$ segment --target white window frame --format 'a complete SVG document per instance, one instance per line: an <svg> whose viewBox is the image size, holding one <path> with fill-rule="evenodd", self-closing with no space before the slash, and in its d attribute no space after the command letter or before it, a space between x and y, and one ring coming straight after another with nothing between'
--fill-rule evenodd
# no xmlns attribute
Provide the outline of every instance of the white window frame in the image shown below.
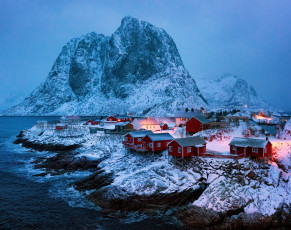
<svg viewBox="0 0 291 230"><path fill-rule="evenodd" d="M128 137L125 137L125 141L128 141Z"/></svg>
<svg viewBox="0 0 291 230"><path fill-rule="evenodd" d="M169 146L169 152L173 152L173 147L171 146Z"/></svg>
<svg viewBox="0 0 291 230"><path fill-rule="evenodd" d="M138 138L138 142L140 142L142 139L143 138Z"/></svg>
<svg viewBox="0 0 291 230"><path fill-rule="evenodd" d="M161 143L159 142L157 142L157 147L161 147Z"/></svg>
<svg viewBox="0 0 291 230"><path fill-rule="evenodd" d="M191 147L187 147L187 153L190 153L191 151Z"/></svg>
<svg viewBox="0 0 291 230"><path fill-rule="evenodd" d="M182 148L180 147L178 147L178 153L182 153Z"/></svg>
<svg viewBox="0 0 291 230"><path fill-rule="evenodd" d="M148 146L151 148L153 148L153 143L149 143Z"/></svg>
<svg viewBox="0 0 291 230"><path fill-rule="evenodd" d="M232 150L235 151L237 150L237 147L236 146L232 146Z"/></svg>
<svg viewBox="0 0 291 230"><path fill-rule="evenodd" d="M258 153L258 148L256 147L252 147L252 152L257 153Z"/></svg>

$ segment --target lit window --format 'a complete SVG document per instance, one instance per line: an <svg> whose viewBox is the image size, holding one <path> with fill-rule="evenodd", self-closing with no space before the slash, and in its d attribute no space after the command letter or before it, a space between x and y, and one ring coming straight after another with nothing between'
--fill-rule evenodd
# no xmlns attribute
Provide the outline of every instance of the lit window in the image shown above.
<svg viewBox="0 0 291 230"><path fill-rule="evenodd" d="M178 153L181 153L181 149L182 148L178 147Z"/></svg>
<svg viewBox="0 0 291 230"><path fill-rule="evenodd" d="M191 147L188 147L187 150L188 153L192 152L191 151Z"/></svg>
<svg viewBox="0 0 291 230"><path fill-rule="evenodd" d="M258 153L258 148L253 147L252 150L252 152Z"/></svg>
<svg viewBox="0 0 291 230"><path fill-rule="evenodd" d="M157 144L157 147L161 147L161 143L159 141Z"/></svg>
<svg viewBox="0 0 291 230"><path fill-rule="evenodd" d="M172 146L169 146L169 152L172 152L173 150Z"/></svg>

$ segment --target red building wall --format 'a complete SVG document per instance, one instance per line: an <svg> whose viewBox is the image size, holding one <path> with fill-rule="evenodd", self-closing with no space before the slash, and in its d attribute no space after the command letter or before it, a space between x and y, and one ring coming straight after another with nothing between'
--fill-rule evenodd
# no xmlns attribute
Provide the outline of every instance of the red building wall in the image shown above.
<svg viewBox="0 0 291 230"><path fill-rule="evenodd" d="M168 130L169 128L167 124L165 124L160 128L163 130Z"/></svg>
<svg viewBox="0 0 291 230"><path fill-rule="evenodd" d="M118 121L118 119L112 116L109 117L105 120L110 121Z"/></svg>
<svg viewBox="0 0 291 230"><path fill-rule="evenodd" d="M233 154L237 153L238 154L242 154L246 153L246 156L257 157L261 158L266 157L272 155L272 146L270 142L268 142L265 148L265 152L266 151L264 154L264 148L258 148L258 152L254 152L252 147L248 147L244 148L245 147L237 147L237 151L233 150L233 145L230 145L230 153Z"/></svg>
<svg viewBox="0 0 291 230"><path fill-rule="evenodd" d="M168 144L171 140L155 141L154 142L147 136L142 139L142 144L143 148L147 149L149 151L154 151L154 152L158 151L162 151L167 149ZM148 144L151 143L153 144L153 148L149 147ZM158 147L158 143L160 143L160 147Z"/></svg>
<svg viewBox="0 0 291 230"><path fill-rule="evenodd" d="M185 157L194 156L198 156L198 154L205 153L206 151L206 145L205 143L204 147L199 147L199 148L192 146L188 146L192 149L191 150L190 152L186 151L188 150L188 147L183 147L183 150L181 148L181 153L178 153L178 149L179 147L182 148L176 141L172 141L168 146L168 154L173 156L180 157L184 156ZM171 146L172 148L172 152L169 151L169 147ZM183 154L182 154L182 150L183 152L184 150Z"/></svg>
<svg viewBox="0 0 291 230"><path fill-rule="evenodd" d="M188 121L186 123L186 132L192 133L196 133L209 128L209 125L207 124L203 124L202 126L202 123L200 121L193 117L194 118L192 118Z"/></svg>

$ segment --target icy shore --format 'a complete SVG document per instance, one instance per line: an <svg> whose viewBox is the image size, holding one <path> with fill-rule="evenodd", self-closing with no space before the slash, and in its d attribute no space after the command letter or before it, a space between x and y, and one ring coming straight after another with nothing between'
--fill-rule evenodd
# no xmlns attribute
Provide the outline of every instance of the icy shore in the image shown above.
<svg viewBox="0 0 291 230"><path fill-rule="evenodd" d="M34 127L29 130L23 131L15 143L21 143L21 139L31 142L30 148L34 148L33 143L40 146L63 146L69 147L78 145L77 149L65 150L61 148L58 155L45 159L38 159L33 162L38 167L46 168L48 173L52 175L77 170L84 170L92 172L91 176L73 184L74 188L84 193L87 199L103 209L111 212L120 211L132 211L151 212L174 209L170 214L177 218L186 225L193 227L209 226L228 229L234 227L252 227L257 226L274 227L287 226L291 225L290 220L291 186L290 141L271 140L274 144L276 153L274 158L277 163L269 161L269 162L254 161L247 158L236 161L229 159L195 158L185 164L184 168L168 162L167 153L153 155L149 153L129 153L124 150L121 143L122 137L117 135L91 134L85 131L75 138L63 138L53 131L44 131ZM283 166L278 167L279 161Z"/></svg>

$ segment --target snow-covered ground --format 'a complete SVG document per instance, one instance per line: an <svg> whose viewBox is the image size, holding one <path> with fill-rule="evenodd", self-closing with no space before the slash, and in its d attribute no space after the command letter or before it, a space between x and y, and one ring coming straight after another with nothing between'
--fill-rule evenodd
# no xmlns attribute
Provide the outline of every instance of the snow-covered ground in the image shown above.
<svg viewBox="0 0 291 230"><path fill-rule="evenodd" d="M277 163L269 161L268 163L259 162L255 162L249 159L234 160L230 159L194 158L189 162L185 163L185 168L175 165L171 159L169 164L166 150L161 154L139 153L130 153L126 152L121 143L123 137L118 135L90 134L88 130L84 129L81 131L82 137L76 138L63 138L59 137L58 132L51 130L44 131L34 127L24 133L25 138L42 143L46 143L63 144L68 145L78 143L83 145L78 150L79 156L84 156L91 160L95 160L101 158L105 159L98 165L107 173L114 174L114 179L110 187L121 193L129 195L141 195L164 194L198 188L201 181L204 181L210 185L192 205L203 207L219 212L225 212L243 207L244 213L252 213L256 212L266 215L271 215L284 204L290 205L291 201L291 159L290 155L291 149L291 140L270 139L274 147L276 162L281 162L287 170L284 171ZM209 150L228 153L229 149L228 143L233 136L242 136L246 127L242 125L237 128L234 127L211 141L207 140L207 149ZM218 134L217 130L208 130L200 133L201 136ZM171 134L178 137L181 129Z"/></svg>

